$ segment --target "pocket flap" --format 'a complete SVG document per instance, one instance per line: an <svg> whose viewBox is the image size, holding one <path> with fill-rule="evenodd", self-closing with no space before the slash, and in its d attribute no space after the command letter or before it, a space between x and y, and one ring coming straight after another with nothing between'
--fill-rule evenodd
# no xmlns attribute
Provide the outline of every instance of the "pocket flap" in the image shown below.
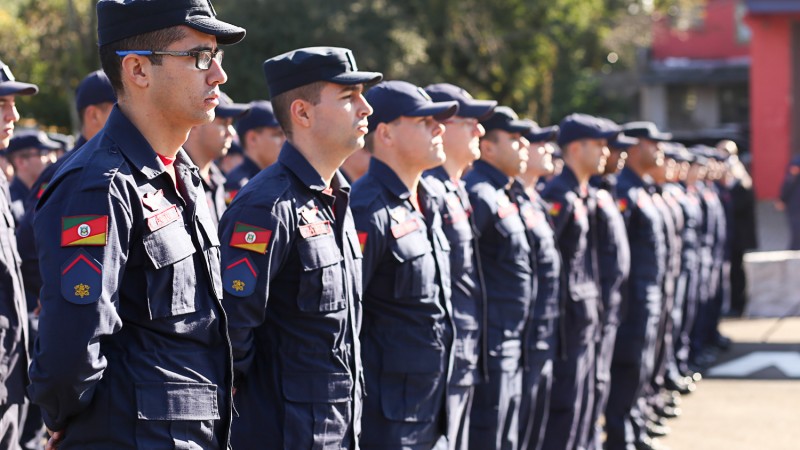
<svg viewBox="0 0 800 450"><path fill-rule="evenodd" d="M145 236L143 240L146 251L156 270L173 264L186 258L195 253L195 249L190 236L185 229L177 230L175 226L169 226Z"/></svg>
<svg viewBox="0 0 800 450"><path fill-rule="evenodd" d="M395 239L392 244L392 253L400 263L417 258L432 251L432 247L424 232L417 231Z"/></svg>
<svg viewBox="0 0 800 450"><path fill-rule="evenodd" d="M383 371L391 373L440 373L444 371L444 350L439 351L433 348L410 348L403 351L385 351L383 358Z"/></svg>
<svg viewBox="0 0 800 450"><path fill-rule="evenodd" d="M350 401L352 397L353 383L348 373L285 373L283 379L283 392L286 399L293 402L310 403L338 403Z"/></svg>
<svg viewBox="0 0 800 450"><path fill-rule="evenodd" d="M136 383L138 418L145 420L216 420L220 419L217 396L217 386L213 384L199 383L187 383L168 382L164 383Z"/></svg>
<svg viewBox="0 0 800 450"><path fill-rule="evenodd" d="M298 241L297 247L301 263L303 267L304 271L310 271L329 266L339 263L343 258L336 243L334 236L331 234L307 239L303 238Z"/></svg>

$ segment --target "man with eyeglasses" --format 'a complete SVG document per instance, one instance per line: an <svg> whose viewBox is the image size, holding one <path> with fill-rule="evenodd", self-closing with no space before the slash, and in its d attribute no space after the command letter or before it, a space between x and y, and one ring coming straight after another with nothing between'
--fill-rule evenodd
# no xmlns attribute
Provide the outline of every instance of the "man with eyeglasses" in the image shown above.
<svg viewBox="0 0 800 450"><path fill-rule="evenodd" d="M442 165L425 172L424 179L444 200L442 228L450 244L451 279L453 314L455 325L454 366L447 399L449 411L448 440L452 450L468 450L470 418L476 385L486 378L485 315L486 302L476 238L470 216L472 211L467 192L461 179L462 174L480 155L480 138L486 133L478 121L493 114L496 101L474 99L466 90L448 83L428 85L425 90L435 102L457 101L459 105L457 115L445 121L446 127L442 137L446 159Z"/></svg>
<svg viewBox="0 0 800 450"><path fill-rule="evenodd" d="M26 403L25 392L26 379L25 372L29 361L28 350L28 318L23 286L22 274L20 269L21 263L14 236L15 222L10 209L10 198L7 178L0 172L0 337L0 418L0 448L17 448L20 437L20 418L25 416ZM16 81L9 67L0 60L0 152L6 149L14 133L15 124L20 118L15 103L17 96L35 95L39 90L36 85Z"/></svg>
<svg viewBox="0 0 800 450"><path fill-rule="evenodd" d="M232 412L232 360L225 316L222 308L219 242L203 191L200 173L182 148L192 127L211 122L220 97L219 86L226 81L218 45L236 43L244 37L245 30L218 20L209 0L100 0L97 5L100 61L119 99L102 131L88 142L59 169L37 204L34 222L43 280L39 334L30 370L29 397L42 408L43 419L51 433L50 448L179 448L228 449Z"/></svg>

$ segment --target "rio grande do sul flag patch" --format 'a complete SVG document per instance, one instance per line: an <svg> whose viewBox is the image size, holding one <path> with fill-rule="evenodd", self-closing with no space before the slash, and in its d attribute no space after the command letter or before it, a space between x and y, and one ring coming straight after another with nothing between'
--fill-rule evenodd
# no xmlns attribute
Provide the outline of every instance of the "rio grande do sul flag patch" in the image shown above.
<svg viewBox="0 0 800 450"><path fill-rule="evenodd" d="M76 246L105 246L107 241L108 215L85 215L83 216L70 216L62 217L62 226L61 247Z"/></svg>
<svg viewBox="0 0 800 450"><path fill-rule="evenodd" d="M262 254L266 253L272 231L240 222L236 222L229 246Z"/></svg>

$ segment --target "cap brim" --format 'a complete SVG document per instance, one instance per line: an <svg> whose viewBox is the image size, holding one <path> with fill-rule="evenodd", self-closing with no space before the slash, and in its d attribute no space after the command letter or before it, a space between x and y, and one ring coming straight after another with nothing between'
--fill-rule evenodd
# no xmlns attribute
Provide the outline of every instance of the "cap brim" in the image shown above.
<svg viewBox="0 0 800 450"><path fill-rule="evenodd" d="M217 37L218 44L227 45L234 44L240 41L245 37L246 29L212 18L195 18L187 21L186 25L201 32L212 35Z"/></svg>
<svg viewBox="0 0 800 450"><path fill-rule="evenodd" d="M526 133L531 130L530 123L522 120L512 120L503 126L498 128L507 132L512 133Z"/></svg>
<svg viewBox="0 0 800 450"><path fill-rule="evenodd" d="M498 103L497 101L487 100L474 100L461 106L460 106L457 114L459 117L474 118L481 120L488 118L493 112Z"/></svg>
<svg viewBox="0 0 800 450"><path fill-rule="evenodd" d="M235 118L241 116L245 114L250 110L250 106L247 104L243 104L233 103L235 104L224 105L220 105L215 108L215 114L217 117L228 118Z"/></svg>
<svg viewBox="0 0 800 450"><path fill-rule="evenodd" d="M559 129L557 125L552 125L554 126L545 127L534 133L527 133L523 136L530 142L545 142L554 141L557 137L558 131Z"/></svg>
<svg viewBox="0 0 800 450"><path fill-rule="evenodd" d="M431 116L440 122L456 115L459 110L459 106L457 101L448 101L446 102L436 102L424 105L411 112L403 114L403 116L414 117L424 117Z"/></svg>
<svg viewBox="0 0 800 450"><path fill-rule="evenodd" d="M33 84L14 81L8 81L0 83L0 96L11 95L32 95L37 94L39 90L38 86Z"/></svg>
<svg viewBox="0 0 800 450"><path fill-rule="evenodd" d="M379 82L383 79L383 74L378 72L364 72L357 71L353 72L345 72L326 80L337 84L348 85L364 84L369 85L375 84Z"/></svg>

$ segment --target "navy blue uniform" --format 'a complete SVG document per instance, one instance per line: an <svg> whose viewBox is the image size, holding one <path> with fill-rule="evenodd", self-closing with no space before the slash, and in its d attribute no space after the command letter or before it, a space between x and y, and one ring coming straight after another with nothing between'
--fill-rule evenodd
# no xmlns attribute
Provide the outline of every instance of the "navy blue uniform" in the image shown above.
<svg viewBox="0 0 800 450"><path fill-rule="evenodd" d="M450 423L448 427L448 438L451 449L464 450L468 449L470 418L475 386L485 378L485 340L483 336L486 301L482 281L481 263L471 217L472 208L463 182L451 179L445 169L440 166L425 173L425 180L444 200L444 208L442 212L442 228L450 245L450 266L453 314L455 326L454 365L449 387L448 404Z"/></svg>
<svg viewBox="0 0 800 450"><path fill-rule="evenodd" d="M143 136L115 106L104 129L61 167L38 203L34 223L42 275L40 328L30 370L29 397L41 407L44 421L51 430L66 430L58 448L102 448L106 449L159 448L196 445L206 449L227 449L231 415L232 361L225 317L221 304L222 287L219 266L219 242L205 201L198 170L182 149L174 163L177 185Z"/></svg>
<svg viewBox="0 0 800 450"><path fill-rule="evenodd" d="M355 222L364 246L363 273L364 299L364 322L361 334L367 395L364 404L362 448L430 450L447 435L448 415L446 409L449 380L453 364L454 325L450 300L449 245L442 228L442 199L422 179L418 185L420 212L412 206L409 192L390 167L373 157L367 174L354 184L352 206Z"/></svg>
<svg viewBox="0 0 800 450"><path fill-rule="evenodd" d="M361 253L349 206L349 186L338 173L326 193L324 181L299 151L287 142L283 146L277 163L256 176L241 190L225 213L220 224L225 308L228 312L237 388L235 403L239 415L233 422L232 447L241 449L290 448L357 448L362 395L361 366L359 351Z"/></svg>
<svg viewBox="0 0 800 450"><path fill-rule="evenodd" d="M10 209L12 216L14 217L15 223L19 223L23 216L25 211L25 203L31 192L29 188L17 177L15 177L8 187L11 200Z"/></svg>
<svg viewBox="0 0 800 450"><path fill-rule="evenodd" d="M0 419L6 429L0 429L0 448L16 448L20 430L16 428L19 417L19 408L25 401L25 387L27 383L26 369L28 364L28 318L24 295L20 256L18 252L14 235L15 222L10 209L10 197L6 178L0 175L0 353Z"/></svg>
<svg viewBox="0 0 800 450"><path fill-rule="evenodd" d="M589 431L587 446L594 449L602 449L602 430L598 423L600 416L604 413L610 391L612 359L620 320L620 312L622 301L621 289L628 276L630 269L630 251L625 223L614 198L610 192L604 189L599 189L594 193L597 203L597 245L602 307L600 319L600 337L596 346L595 394L591 424L594 428Z"/></svg>
<svg viewBox="0 0 800 450"><path fill-rule="evenodd" d="M648 191L650 187L634 172L626 166L618 177L618 204L626 225L631 257L631 267L628 281L622 290L623 302L620 325L618 330L611 370L611 387L606 413L607 449L625 449L638 440L645 424L636 404L642 395L645 384L649 382L647 375L651 373L654 359L652 352L661 309L663 280L665 271L666 252L662 219Z"/></svg>
<svg viewBox="0 0 800 450"><path fill-rule="evenodd" d="M521 362L524 331L534 294L533 290L534 274L531 265L531 251L525 226L519 213L519 207L507 189L511 182L508 176L488 163L479 160L474 163L473 169L464 177L472 208L482 262L487 295L487 335L489 379L476 387L476 395L471 418L470 449L518 449L522 372Z"/></svg>
<svg viewBox="0 0 800 450"><path fill-rule="evenodd" d="M582 441L588 434L591 407L594 402L594 353L599 321L600 294L596 276L596 240L590 236L590 223L595 221L596 205L588 190L582 193L575 173L566 165L562 173L549 182L542 193L542 197L551 203L550 213L554 221L556 238L562 259L561 310L559 327L560 331L560 357L554 361L554 378L551 399L550 416L544 443L544 449L569 449L583 445Z"/></svg>
<svg viewBox="0 0 800 450"><path fill-rule="evenodd" d="M202 181L212 219L217 226L221 218L227 207L226 195L224 187L226 180L225 176L213 161L209 167L208 179L203 178Z"/></svg>
<svg viewBox="0 0 800 450"><path fill-rule="evenodd" d="M675 305L673 312L675 325L673 337L678 374L673 375L682 376L689 374L690 334L694 324L698 306L700 275L700 235L703 217L699 195L693 186L687 187L681 184L668 184L664 190L679 202L684 220L683 230L681 234L681 272L676 282Z"/></svg>
<svg viewBox="0 0 800 450"><path fill-rule="evenodd" d="M790 237L789 250L800 250L800 154L792 156L780 191L780 200L784 203L790 231Z"/></svg>
<svg viewBox="0 0 800 450"><path fill-rule="evenodd" d="M561 258L556 245L553 226L549 214L549 205L535 192L528 194L519 182L515 182L511 189L528 232L529 244L531 248L532 265L536 273L536 296L525 327L525 336L523 342L523 373L520 415L520 449L529 450L541 448L549 415L550 394L552 385L553 363L556 353L558 340L556 330L556 326L559 315Z"/></svg>
<svg viewBox="0 0 800 450"><path fill-rule="evenodd" d="M259 166L251 159L245 155L242 162L236 167L226 174L226 180L224 187L226 194L226 203L230 204L242 187L246 185L249 180L258 174L261 170Z"/></svg>

